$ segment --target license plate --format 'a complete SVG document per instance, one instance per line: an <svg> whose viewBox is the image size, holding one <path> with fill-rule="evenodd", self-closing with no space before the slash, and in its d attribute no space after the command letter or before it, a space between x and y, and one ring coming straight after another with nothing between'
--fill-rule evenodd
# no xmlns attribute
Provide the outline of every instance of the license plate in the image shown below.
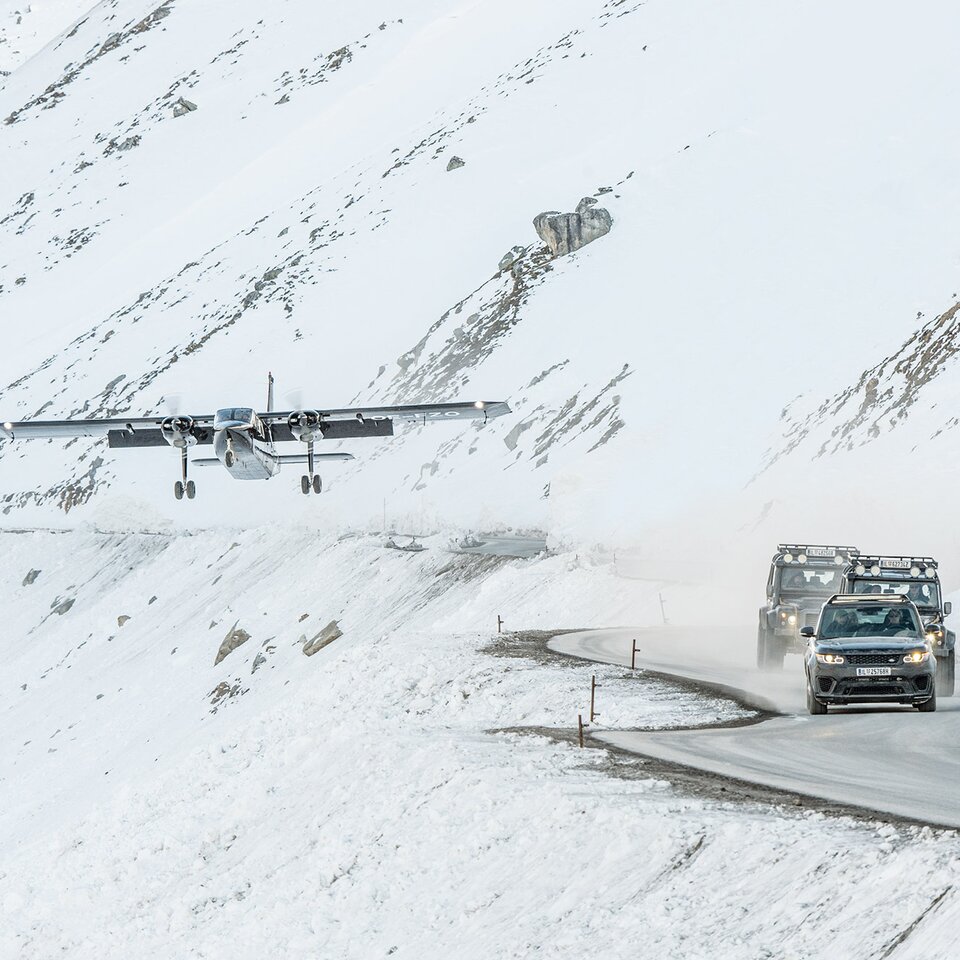
<svg viewBox="0 0 960 960"><path fill-rule="evenodd" d="M890 667L858 667L856 672L858 677L887 677L891 676L892 670Z"/></svg>
<svg viewBox="0 0 960 960"><path fill-rule="evenodd" d="M881 566L890 569L909 569L911 565L911 560L904 558L881 558Z"/></svg>

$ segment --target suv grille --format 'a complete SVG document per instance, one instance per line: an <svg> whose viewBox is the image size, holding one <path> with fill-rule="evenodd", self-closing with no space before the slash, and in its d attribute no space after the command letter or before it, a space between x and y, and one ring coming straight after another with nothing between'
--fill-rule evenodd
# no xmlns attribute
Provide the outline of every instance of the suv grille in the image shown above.
<svg viewBox="0 0 960 960"><path fill-rule="evenodd" d="M905 695L905 690L902 685L882 684L871 684L869 685L863 685L853 686L846 691L849 695L856 696L888 696Z"/></svg>
<svg viewBox="0 0 960 960"><path fill-rule="evenodd" d="M901 659L901 654L887 652L868 652L866 653L857 653L845 655L848 663L856 665L893 665L898 663Z"/></svg>

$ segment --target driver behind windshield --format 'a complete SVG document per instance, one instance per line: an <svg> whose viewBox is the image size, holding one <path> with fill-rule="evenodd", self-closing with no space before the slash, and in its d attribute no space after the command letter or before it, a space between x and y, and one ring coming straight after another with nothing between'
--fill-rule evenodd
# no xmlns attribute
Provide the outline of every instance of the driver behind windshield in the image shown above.
<svg viewBox="0 0 960 960"><path fill-rule="evenodd" d="M782 589L786 591L803 591L806 586L806 580L801 570L791 570L784 576L782 584Z"/></svg>
<svg viewBox="0 0 960 960"><path fill-rule="evenodd" d="M929 591L924 584L913 584L908 588L907 595L912 602L919 606L929 605Z"/></svg>
<svg viewBox="0 0 960 960"><path fill-rule="evenodd" d="M885 616L881 630L878 635L891 637L898 636L913 635L916 631L912 617L907 609L891 609Z"/></svg>

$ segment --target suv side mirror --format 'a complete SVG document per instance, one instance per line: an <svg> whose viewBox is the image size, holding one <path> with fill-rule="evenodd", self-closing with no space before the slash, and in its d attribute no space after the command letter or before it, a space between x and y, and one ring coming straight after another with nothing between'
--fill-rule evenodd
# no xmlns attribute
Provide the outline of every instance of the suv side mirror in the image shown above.
<svg viewBox="0 0 960 960"><path fill-rule="evenodd" d="M944 610L944 615L949 616L952 611L952 601L946 601L943 606Z"/></svg>
<svg viewBox="0 0 960 960"><path fill-rule="evenodd" d="M811 638L815 636L815 629L810 626L805 626L800 629L800 635L805 638Z"/></svg>

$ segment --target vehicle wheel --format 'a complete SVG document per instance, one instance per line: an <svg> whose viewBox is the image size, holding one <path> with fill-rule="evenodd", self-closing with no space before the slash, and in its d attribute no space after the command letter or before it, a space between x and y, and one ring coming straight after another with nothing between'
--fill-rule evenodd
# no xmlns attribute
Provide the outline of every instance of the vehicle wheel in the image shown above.
<svg viewBox="0 0 960 960"><path fill-rule="evenodd" d="M783 642L775 638L768 637L765 642L764 647L764 658L763 669L768 672L777 672L782 671L784 663L785 653L785 648Z"/></svg>
<svg viewBox="0 0 960 960"><path fill-rule="evenodd" d="M811 683L808 676L806 684L806 696L808 712L812 715L825 715L828 711L827 705L818 700L814 695Z"/></svg>
<svg viewBox="0 0 960 960"><path fill-rule="evenodd" d="M953 697L955 690L955 651L951 651L947 656L936 658L936 690L938 695L944 697Z"/></svg>
<svg viewBox="0 0 960 960"><path fill-rule="evenodd" d="M175 498L178 500L182 500L184 496L185 491L184 484L179 480L175 482L174 490Z"/></svg>
<svg viewBox="0 0 960 960"><path fill-rule="evenodd" d="M320 475L315 475L312 482L312 486L314 494L320 494L322 490L322 481Z"/></svg>
<svg viewBox="0 0 960 960"><path fill-rule="evenodd" d="M228 450L225 454L224 459L225 466L228 468L232 468L235 463L235 456L232 451Z"/></svg>
<svg viewBox="0 0 960 960"><path fill-rule="evenodd" d="M195 499L196 493L196 489L195 482L191 480L187 482L185 490L187 498L191 500Z"/></svg>
<svg viewBox="0 0 960 960"><path fill-rule="evenodd" d="M766 632L762 626L758 626L757 650L756 659L757 668L761 670L765 669L766 641Z"/></svg>
<svg viewBox="0 0 960 960"><path fill-rule="evenodd" d="M936 688L935 686L933 695L927 700L917 705L918 712L935 712L937 708L937 695Z"/></svg>
<svg viewBox="0 0 960 960"><path fill-rule="evenodd" d="M306 495L310 493L311 487L311 482L309 476L303 475L301 478L301 489L303 494Z"/></svg>

